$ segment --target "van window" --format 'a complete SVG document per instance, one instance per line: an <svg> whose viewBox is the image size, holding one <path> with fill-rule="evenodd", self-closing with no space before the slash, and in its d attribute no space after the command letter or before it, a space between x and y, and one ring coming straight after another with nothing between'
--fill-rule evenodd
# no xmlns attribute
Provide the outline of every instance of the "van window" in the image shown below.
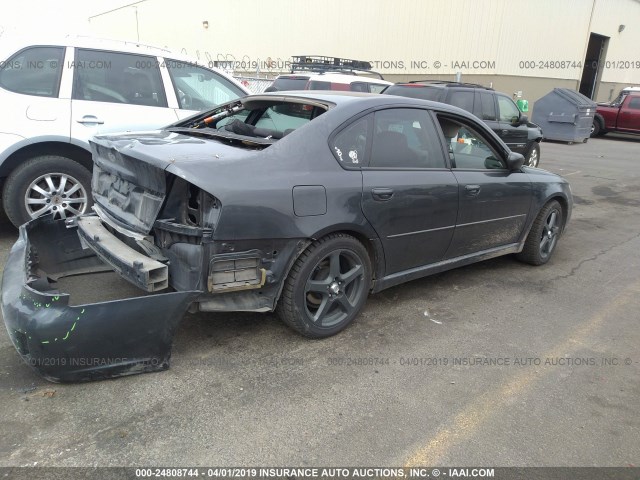
<svg viewBox="0 0 640 480"><path fill-rule="evenodd" d="M72 99L103 102L162 107L168 107L163 84L160 75L158 62L156 57L132 54L83 49L77 49L74 62L74 81Z"/></svg>
<svg viewBox="0 0 640 480"><path fill-rule="evenodd" d="M57 97L63 64L64 52L64 47L48 47L41 46L27 48L18 52L0 65L0 86L9 91L29 95L48 97Z"/></svg>
<svg viewBox="0 0 640 480"><path fill-rule="evenodd" d="M227 79L215 72L196 65L174 60L167 60L166 65L169 71L181 108L193 110L203 110L211 108L216 105L224 103L245 95L243 91Z"/></svg>

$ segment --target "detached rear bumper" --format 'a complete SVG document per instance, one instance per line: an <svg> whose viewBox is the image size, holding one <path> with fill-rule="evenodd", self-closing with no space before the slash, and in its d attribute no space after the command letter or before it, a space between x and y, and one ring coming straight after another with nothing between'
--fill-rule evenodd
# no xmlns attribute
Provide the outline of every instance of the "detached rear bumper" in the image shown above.
<svg viewBox="0 0 640 480"><path fill-rule="evenodd" d="M56 279L66 276L110 270L92 251L82 248L76 229L67 229L64 222L41 217L20 227L19 239L12 248L3 274L1 307L4 320L11 340L23 359L48 380L66 382L94 380L168 369L173 337L177 326L189 305L201 293L197 291L163 293L83 305L70 306L70 293L59 292L56 288Z"/></svg>

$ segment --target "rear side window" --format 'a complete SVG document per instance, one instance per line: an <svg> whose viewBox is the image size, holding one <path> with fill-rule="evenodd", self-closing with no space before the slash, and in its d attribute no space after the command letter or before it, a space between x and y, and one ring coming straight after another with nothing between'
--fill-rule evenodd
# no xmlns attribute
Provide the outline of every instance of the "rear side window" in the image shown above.
<svg viewBox="0 0 640 480"><path fill-rule="evenodd" d="M244 92L231 82L217 73L199 66L173 60L167 60L166 65L169 71L181 108L193 110L203 110L211 108L216 105L227 102L246 95Z"/></svg>
<svg viewBox="0 0 640 480"><path fill-rule="evenodd" d="M427 111L420 109L394 108L375 112L370 167L395 168L445 168L445 162L435 128Z"/></svg>
<svg viewBox="0 0 640 480"><path fill-rule="evenodd" d="M57 97L63 65L64 47L31 47L18 52L0 65L0 86L10 91L23 94L47 97Z"/></svg>
<svg viewBox="0 0 640 480"><path fill-rule="evenodd" d="M480 104L478 109L479 111L479 116L482 120L497 121L495 104L493 95L488 93L478 93L479 101Z"/></svg>
<svg viewBox="0 0 640 480"><path fill-rule="evenodd" d="M331 90L331 82L323 81L309 81L308 84L307 89L312 90Z"/></svg>
<svg viewBox="0 0 640 480"><path fill-rule="evenodd" d="M365 92L365 93L369 92L369 88L367 84L364 82L354 82L350 84L350 90L356 92Z"/></svg>
<svg viewBox="0 0 640 480"><path fill-rule="evenodd" d="M460 108L469 112L473 112L474 90L456 91L455 90L451 92L449 100L447 103Z"/></svg>
<svg viewBox="0 0 640 480"><path fill-rule="evenodd" d="M308 77L286 77L284 78L278 78L273 82L273 86L276 92L277 91L304 90L306 85L308 81Z"/></svg>
<svg viewBox="0 0 640 480"><path fill-rule="evenodd" d="M156 57L93 50L77 49L74 62L74 76L73 99L82 100L139 105L161 107L167 107L166 97L160 75L159 66Z"/></svg>
<svg viewBox="0 0 640 480"><path fill-rule="evenodd" d="M332 152L342 165L346 167L354 167L359 168L365 159L365 152L373 114L369 114L348 126L341 131L331 140L330 145Z"/></svg>

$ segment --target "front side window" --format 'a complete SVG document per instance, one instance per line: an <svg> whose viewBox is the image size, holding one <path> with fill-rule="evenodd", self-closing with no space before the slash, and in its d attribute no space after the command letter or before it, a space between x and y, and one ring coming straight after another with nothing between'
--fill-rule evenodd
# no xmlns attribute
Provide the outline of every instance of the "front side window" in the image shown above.
<svg viewBox="0 0 640 480"><path fill-rule="evenodd" d="M43 47L31 47L18 52L0 65L0 86L9 91L29 95L48 97L57 97L63 64L64 52L64 47Z"/></svg>
<svg viewBox="0 0 640 480"><path fill-rule="evenodd" d="M505 96L499 95L497 97L498 102L499 114L499 118L501 122L510 123L516 123L520 117L520 113L517 107L513 101L509 98Z"/></svg>
<svg viewBox="0 0 640 480"><path fill-rule="evenodd" d="M364 82L354 82L350 84L350 90L356 92L361 92L368 93L369 89L368 85Z"/></svg>
<svg viewBox="0 0 640 480"><path fill-rule="evenodd" d="M94 50L77 49L74 62L74 74L73 99L80 100L161 107L167 107L166 97L156 57Z"/></svg>
<svg viewBox="0 0 640 480"><path fill-rule="evenodd" d="M445 168L445 163L433 124L427 110L403 108L381 110L375 112L370 167L393 168Z"/></svg>
<svg viewBox="0 0 640 480"><path fill-rule="evenodd" d="M501 158L490 145L487 139L477 129L463 121L444 116L439 115L438 120L449 150L449 154L453 167L457 169L479 169L477 170L503 169L507 167Z"/></svg>
<svg viewBox="0 0 640 480"><path fill-rule="evenodd" d="M166 65L169 71L179 102L180 108L191 110L204 110L209 109L219 104L225 103L237 98L245 96L243 91L223 76L215 72L199 66L174 60L167 60Z"/></svg>
<svg viewBox="0 0 640 480"><path fill-rule="evenodd" d="M629 103L629 108L632 109L640 109L640 97L635 97L631 99Z"/></svg>

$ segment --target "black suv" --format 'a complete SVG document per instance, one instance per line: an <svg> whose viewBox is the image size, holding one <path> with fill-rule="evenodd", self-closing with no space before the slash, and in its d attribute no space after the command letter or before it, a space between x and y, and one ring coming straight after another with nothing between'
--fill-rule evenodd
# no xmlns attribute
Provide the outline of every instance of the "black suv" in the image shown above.
<svg viewBox="0 0 640 480"><path fill-rule="evenodd" d="M517 106L509 96L482 85L465 83L429 81L415 81L404 83L398 83L390 86L381 93L394 95L436 101L456 106L474 114L485 122L507 145L512 151L523 154L527 165L537 168L540 158L540 149L539 144L543 137L541 128L537 125L528 121L528 117L520 112Z"/></svg>

